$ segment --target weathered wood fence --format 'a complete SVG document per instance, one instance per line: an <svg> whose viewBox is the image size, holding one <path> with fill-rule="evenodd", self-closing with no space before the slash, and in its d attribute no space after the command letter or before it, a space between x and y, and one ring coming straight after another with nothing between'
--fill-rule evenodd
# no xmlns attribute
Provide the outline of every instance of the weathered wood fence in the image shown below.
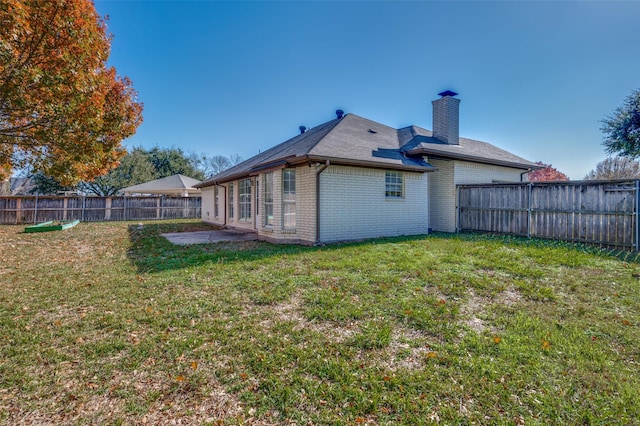
<svg viewBox="0 0 640 426"><path fill-rule="evenodd" d="M581 181L459 185L457 189L458 203L458 230L463 231L480 231L593 244L611 248L638 251L640 211L640 180L625 180L623 181Z"/></svg>
<svg viewBox="0 0 640 426"><path fill-rule="evenodd" d="M152 197L148 196L122 197L93 197L71 196L12 196L10 197L0 197L0 224L10 224L37 223L49 220L79 220L84 222L103 221L141 220L195 218L200 218L201 206L201 197Z"/></svg>

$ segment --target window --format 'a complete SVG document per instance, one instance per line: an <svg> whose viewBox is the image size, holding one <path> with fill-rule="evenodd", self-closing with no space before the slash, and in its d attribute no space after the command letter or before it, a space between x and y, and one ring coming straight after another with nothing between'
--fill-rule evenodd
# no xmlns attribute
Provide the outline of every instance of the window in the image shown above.
<svg viewBox="0 0 640 426"><path fill-rule="evenodd" d="M251 179L244 179L239 181L238 195L239 207L239 220L251 220Z"/></svg>
<svg viewBox="0 0 640 426"><path fill-rule="evenodd" d="M283 198L283 229L295 229L296 225L296 194L295 169L285 169L283 173L282 200Z"/></svg>
<svg viewBox="0 0 640 426"><path fill-rule="evenodd" d="M273 226L273 173L264 173L264 183L263 187L264 191L264 211L263 209L264 225L267 226Z"/></svg>
<svg viewBox="0 0 640 426"><path fill-rule="evenodd" d="M229 185L228 192L228 217L231 219L235 218L234 217L234 190L233 183L232 181Z"/></svg>
<svg viewBox="0 0 640 426"><path fill-rule="evenodd" d="M215 186L214 189L214 217L217 218L219 217L219 190L218 186Z"/></svg>
<svg viewBox="0 0 640 426"><path fill-rule="evenodd" d="M385 171L385 196L388 198L403 198L403 177L401 172L395 171Z"/></svg>

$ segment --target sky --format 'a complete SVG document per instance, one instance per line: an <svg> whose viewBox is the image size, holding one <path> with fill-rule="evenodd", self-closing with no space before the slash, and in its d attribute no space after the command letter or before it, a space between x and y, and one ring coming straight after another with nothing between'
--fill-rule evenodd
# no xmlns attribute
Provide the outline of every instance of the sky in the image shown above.
<svg viewBox="0 0 640 426"><path fill-rule="evenodd" d="M125 141L125 147L178 147L189 153L250 157L298 134L298 126L314 127L334 118L336 108L397 128L414 124L432 130L432 102L439 92L450 89L460 94L460 136L492 143L526 159L550 164L574 180L581 179L607 156L602 145L601 121L615 111L634 90L640 88L640 2L588 1L489 2L373 1L161 1L95 0L97 12L108 16L107 27L113 35L110 63L120 75L130 77L144 107L144 121L135 135Z"/></svg>

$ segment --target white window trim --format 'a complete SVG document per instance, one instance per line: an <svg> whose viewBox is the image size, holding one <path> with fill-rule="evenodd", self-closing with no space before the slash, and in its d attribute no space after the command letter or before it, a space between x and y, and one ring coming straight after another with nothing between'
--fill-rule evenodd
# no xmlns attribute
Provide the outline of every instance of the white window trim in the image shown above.
<svg viewBox="0 0 640 426"><path fill-rule="evenodd" d="M290 233L296 230L297 226L296 191L296 169L284 169L282 175L282 225L283 233ZM293 192L285 193L285 180L292 174L293 178ZM293 213L289 213L288 215L293 217L293 226L287 226L287 221L284 219L287 215L287 206L293 206ZM287 194L293 197L286 197ZM288 187L292 187L290 183ZM291 179L288 180L291 184Z"/></svg>
<svg viewBox="0 0 640 426"><path fill-rule="evenodd" d="M262 209L264 217L262 221L264 228L273 228L274 216L273 209L274 211L273 195L274 197L273 188L273 172L268 172L263 175L263 195L262 199L263 209ZM268 201L267 195L270 194L270 201ZM270 215L268 215L269 205L270 207ZM271 223L269 223L269 218L271 219ZM269 178L269 182L268 183L267 178Z"/></svg>
<svg viewBox="0 0 640 426"><path fill-rule="evenodd" d="M235 211L234 186L232 181L228 186L228 198L227 202L228 206L228 216L229 220L234 220L235 215Z"/></svg>
<svg viewBox="0 0 640 426"><path fill-rule="evenodd" d="M251 203L251 197L252 193L251 186L251 178L246 178L248 179L243 179L238 182L238 220L244 222L252 220ZM242 191L248 188L248 193L243 193Z"/></svg>
<svg viewBox="0 0 640 426"><path fill-rule="evenodd" d="M405 181L403 173L399 171L387 170L385 173L385 199L390 200L401 200L405 198L405 186L404 181ZM398 178L399 182L397 181L393 182L389 182L389 174L393 174ZM389 191L390 185L394 187L400 186L400 191L395 190ZM400 192L400 195L389 195L390 191L394 193Z"/></svg>

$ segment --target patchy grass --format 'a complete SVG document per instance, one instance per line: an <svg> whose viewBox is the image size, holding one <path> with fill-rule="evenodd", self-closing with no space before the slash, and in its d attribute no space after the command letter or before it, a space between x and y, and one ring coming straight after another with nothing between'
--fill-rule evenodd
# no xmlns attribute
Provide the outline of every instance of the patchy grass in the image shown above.
<svg viewBox="0 0 640 426"><path fill-rule="evenodd" d="M420 424L441 422L447 424L635 424L640 417L640 291L640 266L584 247L510 238L467 235L396 238L312 248L248 242L175 247L158 235L162 232L210 229L196 222L161 223L102 223L82 224L60 233L24 234L22 227L0 226L0 423L129 424L177 422L204 424Z"/></svg>

